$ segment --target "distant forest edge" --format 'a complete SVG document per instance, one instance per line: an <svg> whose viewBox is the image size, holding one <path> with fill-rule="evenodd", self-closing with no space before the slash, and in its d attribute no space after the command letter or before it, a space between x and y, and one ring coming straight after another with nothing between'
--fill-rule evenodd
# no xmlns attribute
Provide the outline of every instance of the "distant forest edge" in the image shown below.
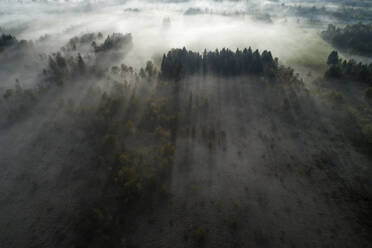
<svg viewBox="0 0 372 248"><path fill-rule="evenodd" d="M329 24L327 30L323 31L321 34L322 38L327 41L337 48L344 51L357 54L364 56L368 55L372 55L372 24L357 23L352 25L347 25L343 28L338 27L332 24Z"/></svg>
<svg viewBox="0 0 372 248"><path fill-rule="evenodd" d="M263 76L273 80L277 78L280 71L286 70L289 74L293 74L293 70L279 65L279 59L273 57L271 52L266 50L261 51L250 48L238 49L235 52L227 48L211 51L206 50L202 53L190 51L185 48L171 50L162 57L160 68L160 78L164 80L180 80L187 76L200 75L212 75L225 77L242 76ZM73 74L86 72L84 57L76 52L84 46L90 47L90 51L95 54L96 61L86 63L91 65L90 73L102 75L105 65L97 66L100 60L105 60L105 54L111 51L107 56L115 57L117 62L120 58L119 53L132 47L132 37L130 33L125 35L117 33L108 36L101 44L96 44L104 38L101 33L89 33L81 36L72 38L60 51L49 56L49 65L43 72L61 83L67 74ZM338 28L331 24L326 31L322 32L323 38L341 49L345 47L358 53L372 53L372 25L359 24L349 25L342 29ZM329 78L345 78L372 84L372 64L363 64L352 59L347 61L339 59L337 51L333 51L329 56L327 63L329 67L325 76ZM3 33L0 37L0 54L8 49L17 54L33 50L35 44L49 37L43 37L36 41L17 40L14 36ZM152 67L139 70L139 76L144 75L146 71L156 69L152 62L145 67ZM77 58L74 63L74 56ZM129 66L128 69L134 70Z"/></svg>
<svg viewBox="0 0 372 248"><path fill-rule="evenodd" d="M131 34L113 33L104 39L102 33L88 33L78 37L74 37L64 46L59 51L48 56L48 65L43 71L44 77L40 79L39 87L47 86L51 82L61 84L65 81L80 75L98 76L102 77L107 69L114 71L129 71L140 77L157 77L161 80L173 80L178 81L189 76L199 76L214 75L220 77L253 76L264 78L271 82L286 80L302 81L292 68L281 66L277 57L273 57L271 52L267 50L261 52L257 49L253 51L251 47L233 51L227 48L211 51L206 50L202 53L190 51L185 48L179 49L172 49L163 55L160 66L160 72L150 60L146 65L137 72L130 66L123 65L119 67L112 63L120 62L120 58L133 46ZM337 51L333 51L328 58L328 69L324 76L329 79L344 79L362 82L372 85L372 64L363 64L354 60L343 60L339 58ZM372 25L356 24L341 29L329 24L328 30L323 32L322 36L326 39L339 44L356 47L372 52ZM17 40L15 36L3 34L0 37L0 53L10 52L15 56L34 50L34 45L49 37L43 37L36 41ZM360 42L354 42L355 36L360 36ZM80 55L80 50L89 47L84 52ZM110 63L104 63L110 59ZM5 95L9 97L9 92Z"/></svg>
<svg viewBox="0 0 372 248"><path fill-rule="evenodd" d="M273 80L278 76L279 71L285 71L293 76L293 69L279 66L278 58L273 58L271 52L266 50L262 52L258 50L253 51L251 47L242 50L238 49L234 52L229 49L224 48L220 50L208 51L206 50L201 54L197 52L190 51L185 48L181 49L173 49L163 56L159 75L162 80L180 80L188 76L197 75L212 75L225 77L242 76L250 75L255 76L263 76ZM81 36L72 38L59 52L49 55L49 59L48 66L43 73L58 84L62 84L64 80L73 74L89 72L95 75L101 75L108 65L99 62L111 57L121 57L116 54L132 47L132 38L130 34L123 35L117 34L108 35L101 45L97 43L103 39L101 32L97 34L89 33ZM13 36L3 34L0 38L0 52L4 52L7 49L20 53L24 52L24 48L32 51L35 43L42 42L42 39L34 42L23 40L19 41ZM91 56L86 56L76 53L84 47L89 46L89 53L94 55L96 61L92 61ZM154 67L151 62L145 66L148 68L139 70L139 76L143 76L146 72ZM134 69L128 66L128 69L133 70ZM49 37L43 37L44 40Z"/></svg>

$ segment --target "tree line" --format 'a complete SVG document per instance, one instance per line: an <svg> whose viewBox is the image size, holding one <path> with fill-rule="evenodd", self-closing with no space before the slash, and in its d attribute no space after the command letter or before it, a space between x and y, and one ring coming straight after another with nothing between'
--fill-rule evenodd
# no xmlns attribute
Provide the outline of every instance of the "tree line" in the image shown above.
<svg viewBox="0 0 372 248"><path fill-rule="evenodd" d="M344 60L340 59L337 51L332 51L328 58L327 63L329 67L325 74L326 78L337 79L350 79L356 81L367 83L372 85L372 63L368 64L364 64L360 62L358 63L353 59L348 60Z"/></svg>
<svg viewBox="0 0 372 248"><path fill-rule="evenodd" d="M339 28L332 24L329 24L327 30L323 31L321 34L322 38L338 48L341 49L362 55L372 55L372 24L357 23L352 25L347 25L343 28Z"/></svg>
<svg viewBox="0 0 372 248"><path fill-rule="evenodd" d="M264 74L274 78L278 69L278 59L272 57L271 51L264 50L261 54L258 49L253 52L250 47L242 50L238 49L234 52L229 49L224 48L221 50L210 51L204 50L203 54L196 52L189 51L185 48L181 49L172 49L166 54L164 54L161 65L161 76L163 79L174 80L179 80L190 75L203 75L210 74L227 77L231 76L252 75L262 75Z"/></svg>
<svg viewBox="0 0 372 248"><path fill-rule="evenodd" d="M26 46L31 46L34 44L31 42L29 42L25 40L21 40L19 41L13 36L9 34L2 34L0 37L0 53L2 52L6 49L10 47L23 48L28 47Z"/></svg>

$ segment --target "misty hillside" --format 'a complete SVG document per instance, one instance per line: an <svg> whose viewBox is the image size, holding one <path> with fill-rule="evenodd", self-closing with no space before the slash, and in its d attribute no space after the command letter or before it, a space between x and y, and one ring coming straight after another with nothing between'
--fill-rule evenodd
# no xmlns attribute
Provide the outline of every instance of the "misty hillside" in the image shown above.
<svg viewBox="0 0 372 248"><path fill-rule="evenodd" d="M111 0L12 1L0 0L0 231L0 247L299 247L370 247L372 243L372 61L368 44L372 42L372 30L368 12L372 14L372 5L367 1L255 1L233 0L171 1L149 0L133 1Z"/></svg>

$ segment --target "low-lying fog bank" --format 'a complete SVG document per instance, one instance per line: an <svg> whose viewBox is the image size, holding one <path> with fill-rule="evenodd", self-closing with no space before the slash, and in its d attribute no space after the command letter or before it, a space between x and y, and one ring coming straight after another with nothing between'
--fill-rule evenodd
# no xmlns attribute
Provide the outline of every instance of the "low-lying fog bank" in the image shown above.
<svg viewBox="0 0 372 248"><path fill-rule="evenodd" d="M285 63L292 66L316 67L323 63L332 48L319 37L318 33L326 27L326 23L319 25L305 25L305 21L299 21L294 17L284 18L280 15L269 22L257 18L248 11L252 9L257 9L257 5L243 1L187 1L182 3L149 1L127 1L120 4L116 0L108 3L97 2L85 3L23 3L11 4L7 2L0 3L3 7L4 11L0 20L0 26L5 32L16 35L18 39L36 40L45 35L52 41L44 44L40 52L52 52L73 36L89 32L104 32L105 34L115 32L132 33L135 40L135 47L127 59L128 63L138 68L144 64L148 58L160 59L161 54L174 47L185 47L202 52L203 48L212 49L226 47L231 49L242 48L249 46L263 50L269 49ZM191 14L185 14L190 8L199 9L210 9L209 13ZM243 15L235 14L238 10L248 14Z"/></svg>

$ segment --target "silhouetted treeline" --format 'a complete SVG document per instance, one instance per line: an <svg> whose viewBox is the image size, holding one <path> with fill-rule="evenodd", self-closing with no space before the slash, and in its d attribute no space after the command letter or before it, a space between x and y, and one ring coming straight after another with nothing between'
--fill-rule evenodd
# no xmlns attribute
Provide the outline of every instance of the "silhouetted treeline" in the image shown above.
<svg viewBox="0 0 372 248"><path fill-rule="evenodd" d="M28 42L25 40L18 41L14 36L8 34L2 34L0 37L0 52L4 51L6 48L16 46L19 48L22 48L28 46L28 45L32 45L32 42Z"/></svg>
<svg viewBox="0 0 372 248"><path fill-rule="evenodd" d="M332 24L328 25L327 30L322 32L322 37L327 41L328 41L336 47L344 50L356 53L363 55L368 55L372 54L372 24L365 24L359 23L352 25L347 25L343 28L339 28Z"/></svg>
<svg viewBox="0 0 372 248"><path fill-rule="evenodd" d="M370 8L362 8L356 7L358 8L351 7L335 8L331 8L326 6L318 7L316 5L312 6L308 6L304 5L294 6L285 5L281 6L283 11L285 11L288 13L292 13L297 16L310 19L312 21L320 21L322 18L327 17L334 18L342 21L351 22L355 22L355 20L370 21L372 20L372 13ZM357 3L356 0L352 2ZM358 3L362 3L359 0Z"/></svg>
<svg viewBox="0 0 372 248"><path fill-rule="evenodd" d="M16 38L10 35L1 34L3 35L0 38L0 51L1 51L6 48L5 47L13 45L17 43L17 42Z"/></svg>
<svg viewBox="0 0 372 248"><path fill-rule="evenodd" d="M181 49L173 49L163 56L161 67L161 76L165 79L178 80L188 75L203 74L203 75L212 74L219 76L224 76L257 75L262 75L264 74L270 77L274 77L278 69L278 60L273 58L271 52L266 50L261 53L257 50L253 52L251 48L241 50L237 49L236 52L226 49L211 51L204 51L202 55L201 53L189 51L185 48Z"/></svg>
<svg viewBox="0 0 372 248"><path fill-rule="evenodd" d="M98 46L94 43L91 45L93 46L96 53L100 52L104 52L110 50L117 50L121 49L125 46L131 45L132 41L132 37L131 34L126 34L124 35L120 33L113 33L111 36L109 35L104 42L104 43Z"/></svg>
<svg viewBox="0 0 372 248"><path fill-rule="evenodd" d="M96 44L96 40L104 39L102 33L98 32L99 33L87 33L80 36L76 36L70 39L66 46L62 48L62 51L75 51L80 49L82 45L88 45L97 46ZM108 39L110 37L109 35Z"/></svg>
<svg viewBox="0 0 372 248"><path fill-rule="evenodd" d="M362 64L361 62L357 63L356 61L352 59L348 60L344 60L340 59L337 52L334 51L329 55L327 63L329 67L325 75L327 78L340 79L349 79L353 80L367 83L372 85L372 64Z"/></svg>

